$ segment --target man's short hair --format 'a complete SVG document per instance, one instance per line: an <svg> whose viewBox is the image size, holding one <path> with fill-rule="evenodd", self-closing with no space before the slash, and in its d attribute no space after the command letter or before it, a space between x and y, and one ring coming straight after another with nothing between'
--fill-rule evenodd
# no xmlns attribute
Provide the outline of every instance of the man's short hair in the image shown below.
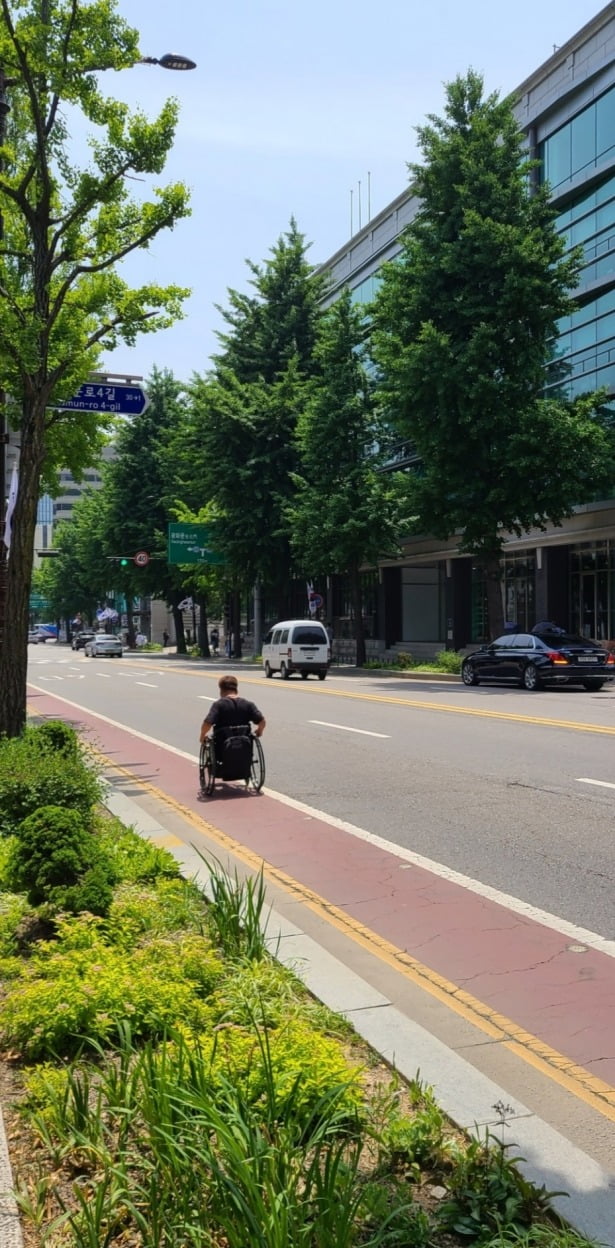
<svg viewBox="0 0 615 1248"><path fill-rule="evenodd" d="M220 693L229 692L236 692L238 688L238 681L236 676L232 675L223 675L218 682Z"/></svg>

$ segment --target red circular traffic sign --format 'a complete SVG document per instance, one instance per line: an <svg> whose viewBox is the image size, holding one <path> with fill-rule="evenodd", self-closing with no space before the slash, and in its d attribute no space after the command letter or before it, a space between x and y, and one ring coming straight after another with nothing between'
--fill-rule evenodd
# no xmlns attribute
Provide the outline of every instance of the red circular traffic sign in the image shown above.
<svg viewBox="0 0 615 1248"><path fill-rule="evenodd" d="M139 551L133 556L133 561L137 567L146 567L150 560L150 556L148 552L144 551Z"/></svg>

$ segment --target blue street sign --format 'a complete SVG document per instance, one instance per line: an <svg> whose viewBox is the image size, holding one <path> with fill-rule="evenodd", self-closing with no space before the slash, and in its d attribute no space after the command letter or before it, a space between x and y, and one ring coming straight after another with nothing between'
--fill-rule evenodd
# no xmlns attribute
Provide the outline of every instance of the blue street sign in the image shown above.
<svg viewBox="0 0 615 1248"><path fill-rule="evenodd" d="M146 410L149 400L141 385L109 384L98 382L90 382L82 385L76 395L70 399L54 402L51 406L66 410L108 413L127 415L140 415Z"/></svg>

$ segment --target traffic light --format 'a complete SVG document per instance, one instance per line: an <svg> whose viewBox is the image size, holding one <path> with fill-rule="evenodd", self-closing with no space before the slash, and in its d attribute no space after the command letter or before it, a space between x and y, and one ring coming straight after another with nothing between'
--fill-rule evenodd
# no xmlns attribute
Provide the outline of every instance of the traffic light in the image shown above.
<svg viewBox="0 0 615 1248"><path fill-rule="evenodd" d="M129 563L132 561L125 557L122 557L119 562L121 567L127 567Z"/></svg>

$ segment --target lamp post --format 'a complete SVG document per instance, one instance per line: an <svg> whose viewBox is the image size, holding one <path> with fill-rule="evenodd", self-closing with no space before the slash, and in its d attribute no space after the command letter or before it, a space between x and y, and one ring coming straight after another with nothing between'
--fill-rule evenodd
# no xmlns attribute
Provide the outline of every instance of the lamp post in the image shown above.
<svg viewBox="0 0 615 1248"><path fill-rule="evenodd" d="M6 392L0 384L0 649L4 641L4 634L7 574L7 548L4 541L6 498L6 466L9 435L6 414ZM196 63L183 55L174 53L165 53L161 58L143 57L136 63L145 64L153 64L169 70L184 71L196 68ZM7 120L10 108L6 89L17 83L18 79L7 77L1 64L0 67L0 148L5 143ZM0 200L0 246L4 235L4 223ZM0 175L3 170L3 162L0 155Z"/></svg>

